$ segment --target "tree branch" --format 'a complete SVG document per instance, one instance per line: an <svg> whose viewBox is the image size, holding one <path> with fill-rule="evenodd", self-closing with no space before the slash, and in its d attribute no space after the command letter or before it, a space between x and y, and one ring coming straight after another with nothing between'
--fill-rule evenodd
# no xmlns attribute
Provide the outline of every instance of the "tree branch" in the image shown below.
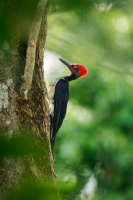
<svg viewBox="0 0 133 200"><path fill-rule="evenodd" d="M43 15L47 2L47 0L40 0L38 4L36 17L35 18L32 24L29 38L27 50L26 55L26 64L23 77L22 78L23 83L22 81L21 92L22 96L26 101L28 98L28 93L31 88L33 76L34 67L35 65L35 59L36 51L37 41L41 26Z"/></svg>

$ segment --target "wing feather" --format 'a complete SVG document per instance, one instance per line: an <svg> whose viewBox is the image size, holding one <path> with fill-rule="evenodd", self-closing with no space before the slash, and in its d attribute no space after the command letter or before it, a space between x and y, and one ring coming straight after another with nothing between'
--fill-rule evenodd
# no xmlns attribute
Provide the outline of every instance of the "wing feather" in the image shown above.
<svg viewBox="0 0 133 200"><path fill-rule="evenodd" d="M51 84L51 85L48 91L49 96L50 108L51 127L51 143L53 147L55 141L56 135L58 131L62 124L66 114L67 105L69 96L68 82L65 81L67 80L62 79L58 79L60 80L54 82L54 84Z"/></svg>

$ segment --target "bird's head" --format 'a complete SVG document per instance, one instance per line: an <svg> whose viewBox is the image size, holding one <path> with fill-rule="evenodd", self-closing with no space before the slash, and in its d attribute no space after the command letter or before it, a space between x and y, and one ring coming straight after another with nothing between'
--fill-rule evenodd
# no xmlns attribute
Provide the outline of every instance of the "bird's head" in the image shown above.
<svg viewBox="0 0 133 200"><path fill-rule="evenodd" d="M62 59L60 57L59 60L67 66L71 72L71 73L76 75L76 78L78 78L86 76L88 73L87 69L82 65L80 64L70 64Z"/></svg>

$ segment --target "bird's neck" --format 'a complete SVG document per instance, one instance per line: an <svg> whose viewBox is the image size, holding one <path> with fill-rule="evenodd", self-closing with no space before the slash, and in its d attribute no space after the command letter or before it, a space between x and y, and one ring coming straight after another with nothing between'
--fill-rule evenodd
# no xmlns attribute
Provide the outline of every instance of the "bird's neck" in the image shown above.
<svg viewBox="0 0 133 200"><path fill-rule="evenodd" d="M65 80L69 82L70 81L72 81L78 78L79 77L75 76L77 75L72 73L71 75L63 77Z"/></svg>

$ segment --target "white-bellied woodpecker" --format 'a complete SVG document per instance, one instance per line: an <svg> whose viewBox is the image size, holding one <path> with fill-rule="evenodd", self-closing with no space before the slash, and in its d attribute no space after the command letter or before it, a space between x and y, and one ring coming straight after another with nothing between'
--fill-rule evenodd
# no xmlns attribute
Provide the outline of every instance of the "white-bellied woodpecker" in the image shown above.
<svg viewBox="0 0 133 200"><path fill-rule="evenodd" d="M58 131L61 126L66 114L68 99L69 101L69 82L77 79L81 77L82 77L86 76L88 72L86 68L83 65L79 64L70 64L62 59L59 60L66 65L69 69L71 72L72 73L68 76L65 76L60 78L56 80L51 83L48 89L49 106L50 114L51 132L51 145L53 149L56 135Z"/></svg>

